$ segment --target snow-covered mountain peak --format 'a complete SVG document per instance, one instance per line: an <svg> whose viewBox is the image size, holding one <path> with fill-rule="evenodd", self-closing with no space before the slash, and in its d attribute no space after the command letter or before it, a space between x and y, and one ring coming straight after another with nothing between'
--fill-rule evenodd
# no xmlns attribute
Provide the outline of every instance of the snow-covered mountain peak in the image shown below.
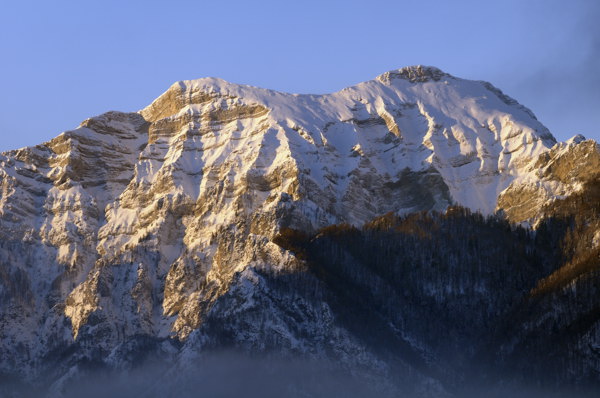
<svg viewBox="0 0 600 398"><path fill-rule="evenodd" d="M261 247L284 226L310 231L335 223L361 224L387 212L406 213L423 210L442 210L455 203L489 214L495 212L498 196L514 181L524 175L536 178L532 170L539 155L548 151L555 142L548 130L513 100L508 100L485 83L454 78L434 68L417 66L388 72L389 82L381 77L326 95L289 94L209 78L177 82L140 113L111 112L84 121L77 129L67 132L41 146L5 155L0 205L4 234L38 235L41 242L56 248L55 263L70 267L79 266L88 281L72 292L65 309L76 333L103 301L84 292L98 290L101 265L129 261L142 246L160 255L154 271L159 279L170 269L182 271L189 262L217 263L219 283L226 287L230 277L252 257L256 247L243 245L233 254L225 240L249 240ZM167 289L162 307L167 315L183 314L170 328L184 337L198 322L184 314L198 303L188 298L189 286L176 291Z"/></svg>
<svg viewBox="0 0 600 398"><path fill-rule="evenodd" d="M494 211L499 193L507 187L522 167L555 143L554 138L529 110L488 83L455 78L434 67L412 66L384 73L375 79L327 95L291 94L231 83L216 77L177 82L140 113L148 121L154 124L149 130L149 140L152 144L161 136L169 140L162 144L171 147L183 137L191 147L198 147L199 136L209 131L234 146L230 139L251 128L261 146L293 160L298 173L333 196L327 200L343 197L349 192L352 173L375 173L379 176L388 176L392 185L407 169L416 172L434 171L442 178L451 198L444 199L432 207L445 207L449 200L489 214ZM357 217L341 208L334 212L349 217L341 221L360 223L382 211L392 211L392 207L385 206ZM252 158L258 149L251 145L241 149ZM181 152L169 151L171 157Z"/></svg>
<svg viewBox="0 0 600 398"><path fill-rule="evenodd" d="M85 120L80 126L38 146L0 154L0 266L0 334L6 343L0 347L0 372L15 368L24 373L42 374L45 370L37 365L52 353L68 352L77 343L84 357L91 352L107 353L134 336L191 341L219 299L233 291L245 307L270 297L260 290L260 269L292 274L301 267L298 257L275 242L288 227L309 234L328 225L345 223L360 225L384 214L445 209L455 203L488 214L503 209L512 221L529 220L558 195L570 195L600 168L600 157L596 143L578 137L558 145L550 133L527 109L488 83L455 78L433 67L415 66L388 72L375 79L326 95L290 94L209 78L177 82L142 111L134 113L110 112ZM329 310L320 306L314 317L328 319ZM291 335L277 324L271 336ZM224 311L237 311L237 303Z"/></svg>

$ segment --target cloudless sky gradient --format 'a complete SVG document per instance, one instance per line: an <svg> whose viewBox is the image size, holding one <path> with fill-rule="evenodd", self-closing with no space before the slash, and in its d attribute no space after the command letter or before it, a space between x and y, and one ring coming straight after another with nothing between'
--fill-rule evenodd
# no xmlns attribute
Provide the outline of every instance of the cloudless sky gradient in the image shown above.
<svg viewBox="0 0 600 398"><path fill-rule="evenodd" d="M182 0L160 1L48 1L6 0L0 8L0 151L40 143L78 125L82 120L109 110L136 111L147 105L177 80L214 76L233 82L298 93L328 93L370 79L388 70L416 64L433 65L458 77L489 81L531 109L560 141L578 133L600 140L600 0L411 1L405 0L334 1L186 1Z"/></svg>

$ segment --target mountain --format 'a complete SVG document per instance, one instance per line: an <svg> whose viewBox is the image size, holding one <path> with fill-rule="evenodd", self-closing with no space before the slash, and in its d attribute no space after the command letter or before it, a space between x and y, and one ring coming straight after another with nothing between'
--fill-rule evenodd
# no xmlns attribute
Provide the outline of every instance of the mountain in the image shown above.
<svg viewBox="0 0 600 398"><path fill-rule="evenodd" d="M90 119L44 144L0 154L0 374L15 396L23 386L62 395L92 372L133 372L149 360L168 363L168 371L158 371L158 391L174 395L185 369L223 361L206 359L208 353L226 351L321 363L324 373L342 371L377 387L377 395L450 396L462 393L461 384L474 378L474 360L490 369L476 381L493 385L528 382L510 369L527 369L523 351L533 355L534 384L568 386L598 385L600 371L599 298L594 282L598 274L598 211L594 206L600 161L599 145L580 136L559 144L529 110L488 83L456 78L432 67L415 66L388 72L375 79L328 95L287 94L208 78L176 83L146 108L136 113L109 112ZM552 359L559 360L548 382L543 347L555 342ZM544 332L554 316L553 333Z"/></svg>

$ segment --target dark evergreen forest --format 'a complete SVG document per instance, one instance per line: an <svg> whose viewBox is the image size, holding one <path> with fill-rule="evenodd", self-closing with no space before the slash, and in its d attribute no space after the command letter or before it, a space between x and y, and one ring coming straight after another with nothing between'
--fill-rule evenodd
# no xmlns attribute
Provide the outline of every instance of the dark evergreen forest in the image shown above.
<svg viewBox="0 0 600 398"><path fill-rule="evenodd" d="M544 216L535 229L512 225L500 216L485 217L461 207L451 207L444 213L427 212L402 216L387 214L359 228L348 225L333 225L310 235L291 229L282 230L274 242L294 253L305 265L307 272L327 288L316 288L338 315L338 321L383 355L403 357L418 369L446 382L452 390L465 393L470 389L507 381L551 389L560 386L594 392L600 387L600 347L596 346L600 330L600 181L598 177L586 183L582 190L566 199L554 201L543 209ZM297 284L306 283L307 278L294 280L287 278L288 288L298 289ZM425 353L432 353L437 357L428 359Z"/></svg>

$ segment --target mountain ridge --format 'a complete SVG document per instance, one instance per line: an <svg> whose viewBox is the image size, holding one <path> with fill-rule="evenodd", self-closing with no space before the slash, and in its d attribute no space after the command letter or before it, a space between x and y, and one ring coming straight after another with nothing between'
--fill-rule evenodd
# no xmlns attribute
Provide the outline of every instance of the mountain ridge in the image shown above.
<svg viewBox="0 0 600 398"><path fill-rule="evenodd" d="M47 381L58 389L90 358L107 365L128 360L119 352L138 336L149 336L163 352L202 352L202 347L220 336L205 334L204 323L219 307L232 323L257 301L272 309L268 331L283 336L278 341L292 351L309 352L323 346L315 338L330 339L351 366L373 366L382 360L344 326L336 323L330 306L303 297L297 306L289 296L270 297L268 287L275 282L263 274L303 274L306 265L293 252L275 242L281 232L289 229L311 234L331 225L348 224L361 226L389 212L405 216L423 211L440 213L457 204L488 216L503 213L510 221L535 224L543 221L542 213L558 196L567 198L582 190L600 163L597 143L578 139L559 144L531 112L488 83L455 78L435 68L418 66L387 72L372 80L326 95L298 95L234 84L213 78L178 82L138 113L109 112L86 120L78 127L40 145L0 154L0 293L5 299L0 326L0 370L18 369L20 376L35 381L48 372ZM250 344L265 345L263 325L245 325L256 334L243 336ZM297 317L286 315L282 302L292 305ZM355 350L365 354L355 358L346 353ZM307 278L321 290L323 281ZM412 367L398 358L403 370ZM306 322L308 332L297 328ZM222 306L231 299L234 307ZM313 339L301 338L307 332Z"/></svg>

